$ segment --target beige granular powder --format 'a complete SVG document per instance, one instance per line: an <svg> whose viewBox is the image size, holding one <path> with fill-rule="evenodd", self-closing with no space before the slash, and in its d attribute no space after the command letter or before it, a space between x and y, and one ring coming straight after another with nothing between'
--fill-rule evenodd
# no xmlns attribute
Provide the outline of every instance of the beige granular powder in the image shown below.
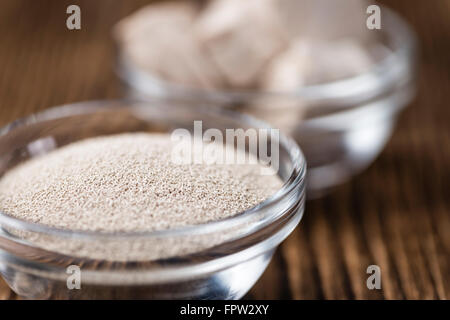
<svg viewBox="0 0 450 320"><path fill-rule="evenodd" d="M133 133L87 139L68 145L43 156L32 159L7 172L0 181L0 209L10 215L28 221L65 229L91 231L109 232L152 231L205 223L230 217L254 206L269 197L281 188L282 183L277 175L260 175L261 165L223 164L176 164L171 161L171 140L169 134Z"/></svg>

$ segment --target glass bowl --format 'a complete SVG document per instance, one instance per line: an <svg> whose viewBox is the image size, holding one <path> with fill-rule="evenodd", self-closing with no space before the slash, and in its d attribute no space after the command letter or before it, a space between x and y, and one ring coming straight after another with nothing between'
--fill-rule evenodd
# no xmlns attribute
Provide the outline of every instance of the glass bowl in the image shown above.
<svg viewBox="0 0 450 320"><path fill-rule="evenodd" d="M397 14L382 6L382 26L380 30L374 30L374 42L370 44L371 48L382 55L367 71L355 76L334 81L304 86L293 92L271 92L256 90L212 90L183 86L169 82L136 66L125 56L123 48L118 45L118 62L117 73L128 89L129 96L144 99L151 97L166 97L175 98L193 105L206 105L235 110L251 114L270 123L274 127L279 128L294 138L302 148L308 163L308 197L317 197L344 182L370 165L382 150L392 134L400 111L410 102L415 93L414 78L416 44L414 35L407 24Z"/></svg>
<svg viewBox="0 0 450 320"><path fill-rule="evenodd" d="M248 210L223 220L175 229L136 233L99 233L55 228L21 220L0 212L0 273L12 289L23 298L36 299L234 299L242 297L263 273L276 248L292 231L300 221L304 208L306 162L297 144L289 138L280 134L279 147L279 169L277 173L284 182L282 188L268 199ZM178 127L192 130L194 120L202 120L204 129L215 128L221 130L229 128L269 128L266 124L248 116L224 110L214 110L155 99L151 102L108 101L80 103L58 107L14 122L0 130L0 175L27 159L44 154L72 142L91 137L128 132L170 132ZM120 248L132 248L139 245L143 252L148 248L152 248L145 259L127 259L113 258ZM70 278L73 266L80 268L81 280L81 289L69 289ZM78 250L82 244L98 249L99 255L86 257ZM155 256L155 248L161 248Z"/></svg>

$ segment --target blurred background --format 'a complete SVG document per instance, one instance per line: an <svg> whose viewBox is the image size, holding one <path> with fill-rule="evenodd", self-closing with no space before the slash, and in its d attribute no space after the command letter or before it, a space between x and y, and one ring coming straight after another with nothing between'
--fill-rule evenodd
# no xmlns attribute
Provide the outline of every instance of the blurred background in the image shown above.
<svg viewBox="0 0 450 320"><path fill-rule="evenodd" d="M448 104L450 93L450 0L420 1L393 0L380 2L403 16L413 26L419 41L418 94L402 115L392 138L377 160L364 172L321 199L308 201L303 221L293 234L283 243L266 272L245 298L254 299L448 299L450 295L450 111ZM15 119L53 106L76 101L123 97L124 91L114 71L116 64L115 46L111 36L112 28L119 20L152 1L136 0L52 0L0 0L0 126ZM66 8L73 3L80 6L82 14L82 30L70 31L66 28ZM368 290L366 268L373 264L380 266L382 274L382 290ZM0 299L16 299L14 295L0 279Z"/></svg>

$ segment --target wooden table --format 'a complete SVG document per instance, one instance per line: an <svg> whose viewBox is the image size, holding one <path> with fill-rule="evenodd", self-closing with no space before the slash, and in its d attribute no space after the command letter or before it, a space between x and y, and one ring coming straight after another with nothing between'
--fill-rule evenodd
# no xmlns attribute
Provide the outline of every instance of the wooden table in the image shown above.
<svg viewBox="0 0 450 320"><path fill-rule="evenodd" d="M324 299L441 299L450 298L450 111L447 101L450 97L450 2L445 0L415 1L389 1L389 5L403 14L417 30L422 46L419 91L416 100L403 115L393 138L378 160L365 172L323 199L308 202L304 219L296 230L282 245L266 272L246 298ZM119 97L122 91L114 74L114 53L110 35L111 26L118 20L149 1L139 0L116 1L100 0L34 0L0 0L0 124L5 124L14 119L55 105L82 100ZM79 4L82 9L82 31L68 31L65 25L66 9L69 4ZM381 267L382 290L368 290L366 286L366 268L373 263ZM0 279L0 300L17 298Z"/></svg>

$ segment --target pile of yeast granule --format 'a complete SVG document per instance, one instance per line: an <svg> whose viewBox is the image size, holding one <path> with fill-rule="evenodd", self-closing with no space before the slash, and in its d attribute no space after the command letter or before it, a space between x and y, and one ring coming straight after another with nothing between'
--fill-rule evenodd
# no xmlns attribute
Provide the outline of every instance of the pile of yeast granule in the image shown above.
<svg viewBox="0 0 450 320"><path fill-rule="evenodd" d="M87 139L65 146L50 153L30 160L10 170L0 179L0 209L7 214L24 220L64 229L106 232L131 232L160 230L205 223L230 217L254 206L272 195L281 188L282 183L277 175L260 175L260 165L224 164L174 164L171 160L171 140L169 134L131 133Z"/></svg>

